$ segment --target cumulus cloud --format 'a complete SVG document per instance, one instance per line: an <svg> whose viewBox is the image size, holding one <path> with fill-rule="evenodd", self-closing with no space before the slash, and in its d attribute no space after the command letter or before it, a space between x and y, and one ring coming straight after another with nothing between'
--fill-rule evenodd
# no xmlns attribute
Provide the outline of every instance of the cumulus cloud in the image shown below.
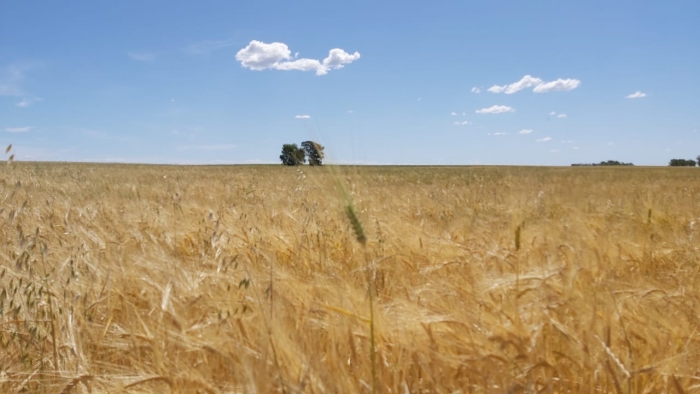
<svg viewBox="0 0 700 394"><path fill-rule="evenodd" d="M475 111L478 114L496 114L510 112L515 112L515 109L512 108L508 106L502 105L494 105L491 107L482 109Z"/></svg>
<svg viewBox="0 0 700 394"><path fill-rule="evenodd" d="M306 58L296 59L296 53L293 59L291 52L286 44L278 42L268 43L253 40L244 48L237 52L236 57L243 67L258 71L268 69L285 70L315 71L317 75L325 75L331 70L343 68L347 64L351 63L359 59L361 55L357 52L350 54L341 49L337 48L331 49L327 57L322 60L310 59Z"/></svg>
<svg viewBox="0 0 700 394"><path fill-rule="evenodd" d="M538 139L535 141L540 142L547 142L551 140L551 137L543 137L545 138Z"/></svg>
<svg viewBox="0 0 700 394"><path fill-rule="evenodd" d="M296 115L295 118L298 119L310 119L310 116L308 115Z"/></svg>
<svg viewBox="0 0 700 394"><path fill-rule="evenodd" d="M478 87L473 87L471 90L472 93L476 93L477 94L481 93L481 89L477 88Z"/></svg>
<svg viewBox="0 0 700 394"><path fill-rule="evenodd" d="M529 75L525 75L522 79L512 84L499 86L500 85L494 85L487 90L492 93L499 93L512 94L527 88L533 88L533 92L538 93L543 93L553 91L566 91L574 89L580 85L580 81L576 79L558 79L554 81L546 82L539 78Z"/></svg>
<svg viewBox="0 0 700 394"><path fill-rule="evenodd" d="M512 94L517 92L526 88L538 86L544 82L540 78L536 78L529 75L526 75L519 81L509 85L505 85L501 86L495 85L488 89L489 92L495 93L499 93Z"/></svg>
<svg viewBox="0 0 700 394"><path fill-rule="evenodd" d="M28 132L32 130L32 127L28 126L24 127L8 127L4 129L5 132L14 133L23 133Z"/></svg>
<svg viewBox="0 0 700 394"><path fill-rule="evenodd" d="M557 80L540 84L536 86L533 90L533 92L538 93L544 93L554 91L569 91L577 88L581 84L580 80L574 79L557 79Z"/></svg>
<svg viewBox="0 0 700 394"><path fill-rule="evenodd" d="M531 129L523 129L518 132L520 134L529 134L533 132L533 130Z"/></svg>
<svg viewBox="0 0 700 394"><path fill-rule="evenodd" d="M636 92L626 96L626 98L631 99L641 98L646 97L646 94L639 91L636 91Z"/></svg>
<svg viewBox="0 0 700 394"><path fill-rule="evenodd" d="M145 53L127 52L127 55L133 60L144 62L151 62L155 61L156 55L151 53Z"/></svg>

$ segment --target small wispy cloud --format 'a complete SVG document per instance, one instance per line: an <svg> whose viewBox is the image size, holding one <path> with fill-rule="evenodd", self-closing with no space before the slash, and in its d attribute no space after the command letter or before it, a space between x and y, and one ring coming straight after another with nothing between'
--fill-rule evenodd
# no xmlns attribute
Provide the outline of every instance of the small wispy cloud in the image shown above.
<svg viewBox="0 0 700 394"><path fill-rule="evenodd" d="M455 112L451 112L450 115L453 116L457 116L459 115Z"/></svg>
<svg viewBox="0 0 700 394"><path fill-rule="evenodd" d="M16 64L1 68L0 69L0 96L25 96L29 95L21 88L22 82L25 78L25 72L32 67L29 65L20 65Z"/></svg>
<svg viewBox="0 0 700 394"><path fill-rule="evenodd" d="M558 113L557 118L567 118L567 114L559 114Z"/></svg>
<svg viewBox="0 0 700 394"><path fill-rule="evenodd" d="M524 135L532 133L534 131L531 129L523 129L519 131L518 134L522 134Z"/></svg>
<svg viewBox="0 0 700 394"><path fill-rule="evenodd" d="M626 96L626 98L631 99L642 98L646 97L646 94L639 91L635 91L637 92L630 94Z"/></svg>
<svg viewBox="0 0 700 394"><path fill-rule="evenodd" d="M156 57L156 55L152 53L136 52L127 52L127 55L133 60L143 62L151 62L155 61Z"/></svg>
<svg viewBox="0 0 700 394"><path fill-rule="evenodd" d="M548 115L553 116L557 115L556 114L556 113L557 112L553 111Z"/></svg>
<svg viewBox="0 0 700 394"><path fill-rule="evenodd" d="M508 135L508 133L504 132L496 132L491 135L498 136Z"/></svg>
<svg viewBox="0 0 700 394"><path fill-rule="evenodd" d="M14 133L23 133L31 131L33 128L34 127L27 126L25 127L8 127L4 129L5 132Z"/></svg>
<svg viewBox="0 0 700 394"><path fill-rule="evenodd" d="M581 148L577 146L575 146L571 149L578 150Z"/></svg>
<svg viewBox="0 0 700 394"><path fill-rule="evenodd" d="M551 140L551 137L543 137L545 138L538 139L535 141L540 142L547 142Z"/></svg>
<svg viewBox="0 0 700 394"><path fill-rule="evenodd" d="M473 87L471 90L472 93L476 93L477 94L481 93L481 89L476 87Z"/></svg>
<svg viewBox="0 0 700 394"><path fill-rule="evenodd" d="M20 101L15 104L18 107L22 108L26 108L30 106L39 101L42 101L42 98L37 98L25 97Z"/></svg>
<svg viewBox="0 0 700 394"><path fill-rule="evenodd" d="M297 115L296 114L295 119L309 119L312 118L308 115Z"/></svg>
<svg viewBox="0 0 700 394"><path fill-rule="evenodd" d="M228 39L218 40L207 40L194 43L187 45L184 49L185 53L200 55L204 54L208 54L214 51L236 45L239 41L232 38Z"/></svg>
<svg viewBox="0 0 700 394"><path fill-rule="evenodd" d="M561 151L558 149L554 149L550 150L550 153L558 153Z"/></svg>
<svg viewBox="0 0 700 394"><path fill-rule="evenodd" d="M471 123L468 121L455 121L453 124L453 125L458 126L463 126L468 125Z"/></svg>
<svg viewBox="0 0 700 394"><path fill-rule="evenodd" d="M352 110L349 110L347 112L350 114L352 114L356 111Z"/></svg>
<svg viewBox="0 0 700 394"><path fill-rule="evenodd" d="M231 150L236 148L236 145L232 144L210 144L208 145L198 145L190 147L190 149L199 150Z"/></svg>
<svg viewBox="0 0 700 394"><path fill-rule="evenodd" d="M511 84L499 86L500 85L494 85L487 90L492 93L498 93L513 94L524 89L533 88L533 93L544 93L554 91L567 91L575 89L580 85L581 81L576 79L558 79L550 82L546 82L539 78L530 75L526 75L518 81Z"/></svg>
<svg viewBox="0 0 700 394"><path fill-rule="evenodd" d="M331 49L327 57L322 60L292 57L291 52L286 44L280 42L266 43L257 40L253 40L245 47L237 52L236 58L241 64L245 68L257 71L268 69L281 70L315 71L317 75L326 75L330 70L341 69L346 65L358 60L361 56L359 52L350 53L338 48Z"/></svg>
<svg viewBox="0 0 700 394"><path fill-rule="evenodd" d="M478 110L474 111L478 114L495 114L511 112L515 112L515 109L512 108L508 106L502 105L494 105L491 107Z"/></svg>

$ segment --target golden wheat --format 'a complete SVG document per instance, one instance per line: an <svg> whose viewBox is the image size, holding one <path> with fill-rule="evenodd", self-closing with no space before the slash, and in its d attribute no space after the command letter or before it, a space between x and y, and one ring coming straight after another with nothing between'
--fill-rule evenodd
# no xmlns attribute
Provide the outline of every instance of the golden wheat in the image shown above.
<svg viewBox="0 0 700 394"><path fill-rule="evenodd" d="M700 291L696 286L699 268L700 172L673 168L457 168L381 167L324 169L269 166L197 167L35 163L15 163L0 169L0 392L94 393L99 392L199 392L222 393L273 392L501 392L692 392L700 388ZM352 205L338 195L339 178Z"/></svg>

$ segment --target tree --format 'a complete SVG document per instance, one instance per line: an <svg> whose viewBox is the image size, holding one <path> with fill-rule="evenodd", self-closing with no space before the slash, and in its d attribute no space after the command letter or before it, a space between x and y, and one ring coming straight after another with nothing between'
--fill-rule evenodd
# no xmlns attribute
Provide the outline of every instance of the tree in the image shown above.
<svg viewBox="0 0 700 394"><path fill-rule="evenodd" d="M669 166L685 166L694 167L696 164L695 160L676 159L672 159L669 163Z"/></svg>
<svg viewBox="0 0 700 394"><path fill-rule="evenodd" d="M309 164L313 166L318 165L322 165L322 161L324 157L324 152L323 152L325 148L321 145L315 142L311 141L306 141L301 144L308 158Z"/></svg>
<svg viewBox="0 0 700 394"><path fill-rule="evenodd" d="M306 159L304 149L300 148L295 144L284 144L282 148L282 152L280 156L280 159L284 165L291 166L299 165L305 163Z"/></svg>
<svg viewBox="0 0 700 394"><path fill-rule="evenodd" d="M696 157L696 159L699 167L700 165L700 155Z"/></svg>

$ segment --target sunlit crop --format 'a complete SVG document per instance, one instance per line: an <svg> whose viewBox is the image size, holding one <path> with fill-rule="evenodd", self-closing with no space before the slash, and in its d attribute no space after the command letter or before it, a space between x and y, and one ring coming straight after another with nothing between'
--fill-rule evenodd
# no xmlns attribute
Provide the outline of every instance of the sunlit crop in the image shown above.
<svg viewBox="0 0 700 394"><path fill-rule="evenodd" d="M700 388L700 275L700 171L670 168L341 167L331 172L328 167L238 166L165 166L15 163L0 169L0 392L94 393L111 392L291 393L544 392L691 392Z"/></svg>

